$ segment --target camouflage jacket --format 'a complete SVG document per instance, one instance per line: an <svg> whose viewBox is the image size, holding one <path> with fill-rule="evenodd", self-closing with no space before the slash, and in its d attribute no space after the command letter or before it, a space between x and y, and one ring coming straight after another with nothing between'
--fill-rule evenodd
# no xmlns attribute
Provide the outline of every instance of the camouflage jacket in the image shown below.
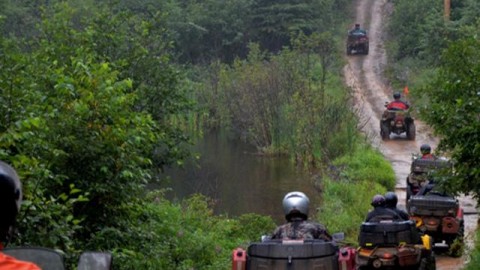
<svg viewBox="0 0 480 270"><path fill-rule="evenodd" d="M297 239L322 239L327 241L331 241L332 237L328 233L325 227L321 224L314 222L302 220L296 220L280 226L275 230L271 238L274 239L294 240Z"/></svg>

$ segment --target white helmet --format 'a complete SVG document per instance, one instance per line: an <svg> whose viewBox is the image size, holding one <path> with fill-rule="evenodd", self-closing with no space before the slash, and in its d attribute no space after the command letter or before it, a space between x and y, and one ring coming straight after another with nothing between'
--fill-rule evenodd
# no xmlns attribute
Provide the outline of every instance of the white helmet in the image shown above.
<svg viewBox="0 0 480 270"><path fill-rule="evenodd" d="M0 222L0 242L6 241L10 228L14 223L20 209L22 194L21 187L21 183L17 174L15 170L11 166L4 162L0 161L0 211L1 215Z"/></svg>
<svg viewBox="0 0 480 270"><path fill-rule="evenodd" d="M304 219L308 219L309 203L309 198L302 192L295 191L286 194L283 200L283 205L285 217L289 222L293 216L298 216Z"/></svg>

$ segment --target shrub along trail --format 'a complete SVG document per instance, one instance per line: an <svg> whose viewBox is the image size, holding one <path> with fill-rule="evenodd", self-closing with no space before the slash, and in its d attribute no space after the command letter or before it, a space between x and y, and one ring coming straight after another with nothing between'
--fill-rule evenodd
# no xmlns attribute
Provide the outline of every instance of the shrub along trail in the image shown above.
<svg viewBox="0 0 480 270"><path fill-rule="evenodd" d="M439 141L432 133L431 129L420 120L415 119L417 129L416 140L412 141L406 140L404 133L400 136L391 135L391 141L382 141L380 137L379 122L386 101L390 101L394 91L399 91L403 89L392 89L385 78L383 72L388 63L384 43L385 38L384 25L393 6L386 0L358 0L355 22L360 24L368 31L370 40L370 55L353 55L348 57L348 63L344 69L344 75L347 83L353 91L355 99L355 109L359 116L362 129L369 138L374 146L378 148L391 163L397 177L396 192L399 197L399 206L405 206L405 181L410 169L412 153L417 153L421 144L428 143L435 149ZM476 203L472 198L463 196L459 199L465 212L465 238L467 242L467 252L473 245L474 232L477 225ZM437 256L437 270L447 270L460 269L469 258L465 255L460 258L452 258L445 255Z"/></svg>

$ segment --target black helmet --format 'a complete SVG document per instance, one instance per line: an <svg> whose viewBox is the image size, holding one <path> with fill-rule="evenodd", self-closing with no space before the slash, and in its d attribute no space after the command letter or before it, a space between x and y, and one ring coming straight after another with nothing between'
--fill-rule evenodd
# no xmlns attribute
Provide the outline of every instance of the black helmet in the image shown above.
<svg viewBox="0 0 480 270"><path fill-rule="evenodd" d="M429 144L422 144L420 148L421 153L424 154L430 154L431 152L431 148Z"/></svg>
<svg viewBox="0 0 480 270"><path fill-rule="evenodd" d="M396 208L398 202L398 198L396 194L393 192L387 192L385 195L385 203L386 207Z"/></svg>
<svg viewBox="0 0 480 270"><path fill-rule="evenodd" d="M401 98L401 94L399 92L395 92L393 95L393 98L396 99L400 99Z"/></svg>
<svg viewBox="0 0 480 270"><path fill-rule="evenodd" d="M372 200L371 205L375 207L380 206L385 206L385 197L382 195L378 194L376 195L372 198Z"/></svg>
<svg viewBox="0 0 480 270"><path fill-rule="evenodd" d="M360 26L359 22L358 24L357 22L355 25L355 28L359 28Z"/></svg>
<svg viewBox="0 0 480 270"><path fill-rule="evenodd" d="M2 242L7 240L8 234L10 228L14 223L18 213L20 209L22 194L21 189L21 184L18 176L15 170L9 165L4 162L0 161L0 211L2 215L0 219L0 241Z"/></svg>
<svg viewBox="0 0 480 270"><path fill-rule="evenodd" d="M295 192L290 192L286 194L283 200L283 206L286 219L290 221L292 217L297 216L306 219L308 218L309 204L309 199L303 192L293 191Z"/></svg>

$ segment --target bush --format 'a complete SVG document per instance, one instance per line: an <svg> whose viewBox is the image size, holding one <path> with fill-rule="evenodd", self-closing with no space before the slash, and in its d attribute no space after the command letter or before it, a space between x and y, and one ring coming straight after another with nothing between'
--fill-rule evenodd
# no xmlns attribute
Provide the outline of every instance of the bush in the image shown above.
<svg viewBox="0 0 480 270"><path fill-rule="evenodd" d="M465 268L462 269L467 270L474 270L478 269L478 265L480 265L480 230L477 229L475 237L475 246L473 250L471 252L469 256L469 260Z"/></svg>
<svg viewBox="0 0 480 270"><path fill-rule="evenodd" d="M230 263L232 250L239 246L246 247L250 241L258 241L260 236L270 232L274 229L275 225L271 218L254 214L247 214L235 219L214 215L211 206L211 200L201 195L193 195L179 204L175 204L165 199L161 190L149 194L149 202L143 206L131 210L136 214L130 222L132 231L117 236L124 238L125 246L111 246L115 253L115 269L227 269ZM98 241L108 241L108 235L96 239Z"/></svg>

